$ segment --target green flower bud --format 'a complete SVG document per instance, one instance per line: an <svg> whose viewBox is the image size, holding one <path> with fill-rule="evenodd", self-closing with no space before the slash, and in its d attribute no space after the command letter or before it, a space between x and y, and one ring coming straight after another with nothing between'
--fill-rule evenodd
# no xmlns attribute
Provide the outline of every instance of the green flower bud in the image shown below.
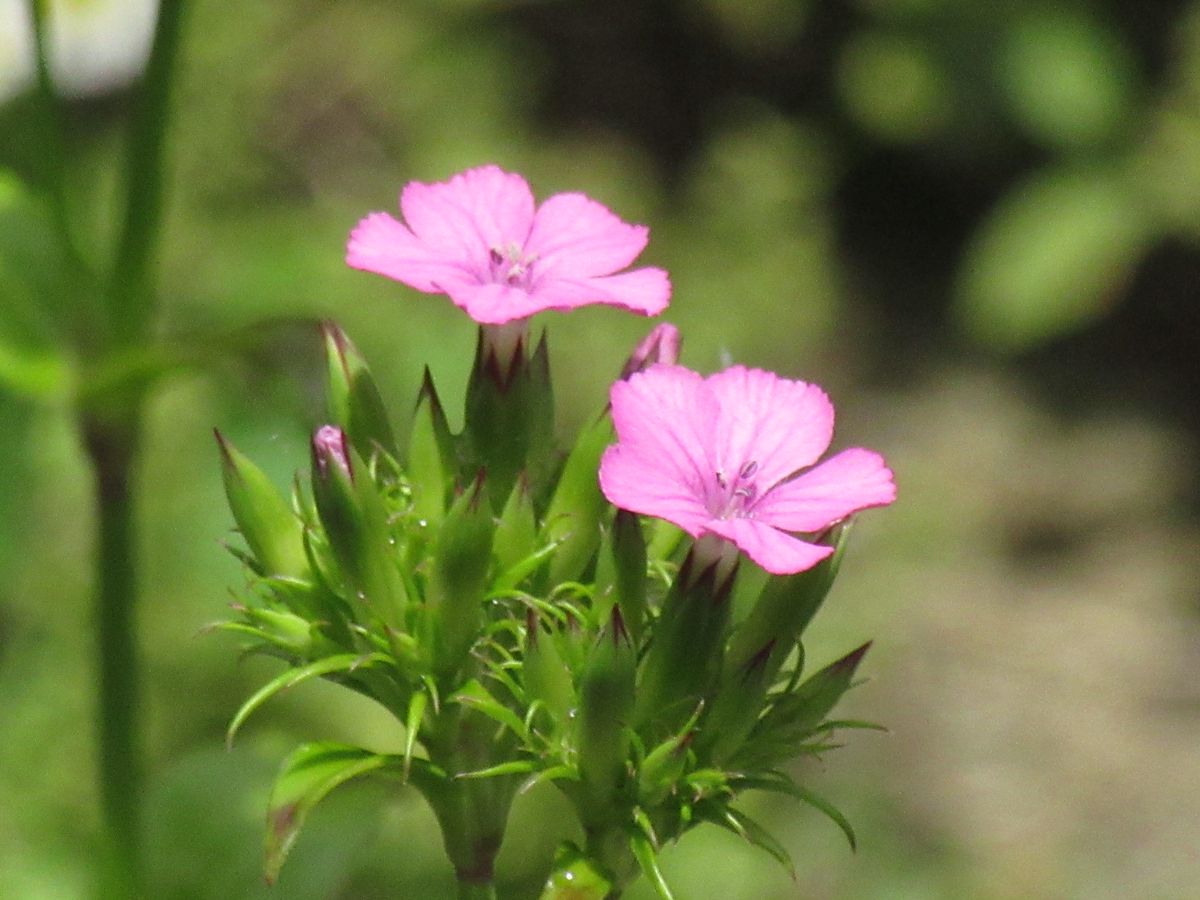
<svg viewBox="0 0 1200 900"><path fill-rule="evenodd" d="M440 525L444 515L446 500L458 469L454 440L428 367L426 367L413 421L407 452L407 473L412 483L414 514L432 529Z"/></svg>
<svg viewBox="0 0 1200 900"><path fill-rule="evenodd" d="M629 750L629 726L634 704L636 653L624 625L619 609L614 609L609 626L602 631L580 676L577 745L581 797L584 807L598 814L612 806L614 794L621 788L626 776L626 762ZM585 824L594 815L584 814Z"/></svg>
<svg viewBox="0 0 1200 900"><path fill-rule="evenodd" d="M480 472L473 484L457 498L448 511L437 535L427 601L434 633L434 667L438 672L450 672L459 667L480 634L484 621L483 605L487 574L490 567L495 526L488 500L484 473Z"/></svg>
<svg viewBox="0 0 1200 900"><path fill-rule="evenodd" d="M474 365L467 385L464 432L466 462L472 468L488 470L492 499L498 513L520 471L525 470L534 484L539 484L553 462L553 403L549 372L548 352L544 335L532 357L525 356L526 336L522 330L512 339L510 360L506 370L496 353L495 325L480 328Z"/></svg>
<svg viewBox="0 0 1200 900"><path fill-rule="evenodd" d="M233 516L261 574L306 578L309 571L303 545L303 525L287 502L261 470L214 428L214 433L220 449L225 490Z"/></svg>
<svg viewBox="0 0 1200 900"><path fill-rule="evenodd" d="M568 842L561 846L556 853L552 872L544 886L540 900L605 900L612 895L614 884L602 871L596 862L588 858L575 846Z"/></svg>
<svg viewBox="0 0 1200 900"><path fill-rule="evenodd" d="M686 557L663 603L662 611L656 622L644 663L635 718L638 728L653 722L655 735L670 733L692 714L697 705L707 699L721 670L730 619L730 599L737 568L736 548L732 548L728 558L723 552L711 557L708 547L698 543Z"/></svg>
<svg viewBox="0 0 1200 900"><path fill-rule="evenodd" d="M395 440L381 396L362 355L341 329L330 320L321 325L327 357L329 403L332 419L344 429L352 444L369 458L377 445L390 454L395 454Z"/></svg>
<svg viewBox="0 0 1200 900"><path fill-rule="evenodd" d="M405 597L390 539L386 510L365 465L340 428L326 425L317 430L312 441L312 489L317 512L333 555L357 602L365 602L371 614L398 631L402 628Z"/></svg>

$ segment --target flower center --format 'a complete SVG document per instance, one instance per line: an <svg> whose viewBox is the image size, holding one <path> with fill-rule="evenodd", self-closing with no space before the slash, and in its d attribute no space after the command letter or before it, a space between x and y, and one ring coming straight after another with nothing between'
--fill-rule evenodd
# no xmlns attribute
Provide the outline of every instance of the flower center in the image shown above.
<svg viewBox="0 0 1200 900"><path fill-rule="evenodd" d="M521 247L512 241L503 247L492 247L489 252L491 281L526 288L530 286L533 265L536 260L536 254L525 255Z"/></svg>
<svg viewBox="0 0 1200 900"><path fill-rule="evenodd" d="M709 511L714 517L722 520L732 518L749 518L754 503L758 496L756 483L754 479L759 467L757 461L751 460L740 466L735 477L731 480L719 469L715 474L716 490L710 492L707 505Z"/></svg>

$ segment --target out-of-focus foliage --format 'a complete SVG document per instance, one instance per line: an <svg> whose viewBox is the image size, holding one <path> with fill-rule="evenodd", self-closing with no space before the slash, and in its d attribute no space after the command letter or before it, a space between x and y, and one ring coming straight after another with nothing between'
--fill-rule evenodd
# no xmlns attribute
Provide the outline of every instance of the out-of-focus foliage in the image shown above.
<svg viewBox="0 0 1200 900"><path fill-rule="evenodd" d="M321 409L317 317L336 317L368 357L398 423L428 361L445 396L462 396L474 332L450 305L344 267L347 230L366 210L393 208L400 185L491 160L524 173L541 195L579 188L652 231L646 261L671 271L686 363L711 371L727 357L826 384L839 403L839 441L884 448L897 468L901 499L887 519L862 526L845 576L813 630L814 664L872 635L878 639L847 713L891 725L891 737L864 734L804 779L845 803L862 845L852 858L818 815L766 803L750 812L785 838L804 895L847 897L1186 897L1200 880L1196 865L1197 444L1200 341L1200 4L958 0L486 2L263 2L239 6L198 0L190 12L171 134L169 205L161 272L165 333L208 332L222 352L168 380L154 396L139 487L151 776L147 840L155 898L262 898L259 836L274 762L300 740L335 740L397 752L405 737L390 719L312 684L279 698L225 755L220 734L242 697L278 672L264 659L232 665L228 641L196 632L215 619L240 573L219 543L230 527L209 430L217 424L284 489ZM85 896L97 815L92 777L89 487L67 418L79 377L61 337L80 330L40 173L42 125L28 92L0 105L0 727L0 893L33 900ZM312 815L272 898L449 897L433 820L403 792L381 805L379 787L351 788ZM112 87L66 105L70 200L84 263L95 265L112 235L119 130L128 96ZM596 406L645 322L606 309L546 316L564 425L571 430ZM732 836L695 834L663 857L681 897L791 897L798 889L767 857ZM570 816L549 790L522 797L499 866L507 896L529 896ZM8 5L0 6L0 85L18 64ZM140 20L91 38L115 45L142 34ZM63 0L53 13L81 17L101 0Z"/></svg>

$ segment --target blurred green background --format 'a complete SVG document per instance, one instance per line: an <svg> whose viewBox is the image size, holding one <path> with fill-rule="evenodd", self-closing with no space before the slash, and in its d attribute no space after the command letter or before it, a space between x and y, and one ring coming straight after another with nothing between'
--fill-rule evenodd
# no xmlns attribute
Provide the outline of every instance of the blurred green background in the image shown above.
<svg viewBox="0 0 1200 900"><path fill-rule="evenodd" d="M539 195L582 189L652 232L644 261L670 270L686 363L708 372L735 360L824 384L840 408L838 444L880 448L896 469L901 500L862 519L839 585L811 631L818 664L871 636L877 640L845 713L887 723L891 734L862 733L802 777L849 812L861 835L857 856L816 812L786 803L751 804L797 858L798 880L731 835L693 832L663 860L681 898L1188 898L1200 892L1200 481L1200 2L1085 0L612 0L196 3L188 10L169 126L167 214L158 274L164 336L212 335L223 350L166 378L152 391L138 489L147 737L146 846L152 898L442 898L451 892L433 820L413 795L372 784L344 788L315 813L273 892L258 874L266 793L278 760L300 740L330 738L395 749L401 729L365 703L330 686L306 686L268 706L226 753L221 732L242 698L275 671L267 660L238 661L234 640L200 633L244 581L222 542L231 532L210 428L217 425L283 484L306 463L306 434L323 416L315 317L335 317L365 352L402 423L428 361L446 397L461 397L474 332L452 305L343 266L345 235L367 210L393 209L399 187L490 161L525 174ZM66 900L88 894L99 826L93 755L92 496L71 410L79 370L65 337L81 328L57 255L24 2L0 1L0 898ZM69 206L82 256L99 260L115 239L123 130L155 13L150 0L64 0L51 4L56 79L64 94ZM610 309L538 317L550 331L564 437L600 405L626 351L649 324ZM570 820L550 788L521 798L500 863L503 896L528 896Z"/></svg>

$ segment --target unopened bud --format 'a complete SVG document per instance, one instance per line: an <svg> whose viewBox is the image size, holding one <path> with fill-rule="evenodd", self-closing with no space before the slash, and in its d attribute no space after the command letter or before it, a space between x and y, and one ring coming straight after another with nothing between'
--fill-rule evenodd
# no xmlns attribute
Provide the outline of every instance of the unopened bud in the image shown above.
<svg viewBox="0 0 1200 900"><path fill-rule="evenodd" d="M621 380L627 380L634 374L656 363L672 365L676 363L679 357L681 338L679 330L669 323L660 323L644 338L635 346L619 376Z"/></svg>
<svg viewBox="0 0 1200 900"><path fill-rule="evenodd" d="M353 473L345 434L338 426L326 425L318 429L312 440L314 474L318 477L327 479L332 475L331 467L337 467L348 478L353 479Z"/></svg>

